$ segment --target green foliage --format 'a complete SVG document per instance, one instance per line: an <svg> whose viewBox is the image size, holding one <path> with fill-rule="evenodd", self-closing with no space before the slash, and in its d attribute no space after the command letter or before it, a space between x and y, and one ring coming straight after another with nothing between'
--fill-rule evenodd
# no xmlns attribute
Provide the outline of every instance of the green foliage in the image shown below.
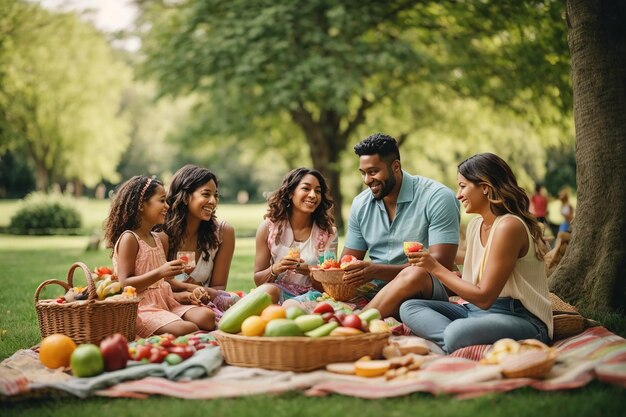
<svg viewBox="0 0 626 417"><path fill-rule="evenodd" d="M147 57L143 71L158 80L162 94L184 95L194 91L199 100L184 136L216 146L233 137L258 151L259 162L265 152L286 165L283 170L311 163L330 179L333 191L351 195L358 186L350 178L346 188L341 186L339 172L348 165L340 157L355 159L351 152L345 152L348 145L376 131L385 131L407 140L407 159L419 172L452 183L457 163L469 154L489 150L500 152L517 168L524 183L528 185L544 175L545 144L556 145L571 142L571 86L563 3L551 0L460 2L355 1L339 2L316 0L306 2L253 0L245 1L192 0L184 2L142 2L143 43ZM429 149L414 142L425 138ZM341 195L332 195L339 203Z"/></svg>
<svg viewBox="0 0 626 417"><path fill-rule="evenodd" d="M21 1L4 1L0 22L0 149L18 149L28 156L35 170L38 190L45 189L51 179L60 181L78 179L90 187L96 184L102 179L118 180L115 169L120 156L127 145L126 124L119 114L121 88L129 78L128 70L114 56L111 48L100 33L71 13L52 13L35 4Z"/></svg>
<svg viewBox="0 0 626 417"><path fill-rule="evenodd" d="M42 235L67 234L75 234L80 230L82 221L80 213L73 207L73 199L59 194L31 193L24 201L23 207L11 218L9 229L12 233L19 234Z"/></svg>
<svg viewBox="0 0 626 417"><path fill-rule="evenodd" d="M0 154L0 198L21 198L35 189L35 182L31 167L27 163L26 158L18 153L7 151Z"/></svg>

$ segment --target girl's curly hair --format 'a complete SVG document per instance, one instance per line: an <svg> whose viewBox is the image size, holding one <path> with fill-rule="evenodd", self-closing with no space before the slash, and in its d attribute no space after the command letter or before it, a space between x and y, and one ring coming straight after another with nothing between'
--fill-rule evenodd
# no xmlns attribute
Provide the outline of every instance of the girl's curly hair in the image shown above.
<svg viewBox="0 0 626 417"><path fill-rule="evenodd" d="M104 223L104 237L107 247L112 249L111 256L116 242L123 233L128 230L136 230L140 225L141 216L139 210L142 203L149 200L154 194L158 186L163 186L163 183L157 179L146 176L134 176L119 186L116 190L110 209L109 214Z"/></svg>
<svg viewBox="0 0 626 417"><path fill-rule="evenodd" d="M170 208L167 212L163 229L169 238L168 259L175 259L176 253L182 244L187 225L188 213L188 201L193 192L199 187L213 180L217 189L218 185L217 176L207 169L190 164L182 167L173 176L167 195L166 200ZM218 243L216 215L214 211L210 220L200 222L198 234L198 246L201 250L205 261L209 258L209 249L217 247Z"/></svg>
<svg viewBox="0 0 626 417"><path fill-rule="evenodd" d="M535 243L535 255L541 261L547 250L547 245L543 237L543 232L535 216L530 213L529 208L530 203L527 194L517 183L516 177L507 163L497 155L490 153L480 153L469 158L458 165L458 172L468 180L477 185L483 184L488 186L489 190L487 195L491 211L496 215L512 214L521 218L526 224Z"/></svg>
<svg viewBox="0 0 626 417"><path fill-rule="evenodd" d="M312 175L318 179L321 189L321 202L312 214L313 220L320 229L333 234L334 220L333 209L334 205L329 188L323 175L318 170L301 167L291 171L285 176L279 189L272 194L268 200L268 209L264 217L275 223L288 220L293 208L291 199L294 192L305 175ZM282 234L282 230L278 230L276 237L276 243L278 243Z"/></svg>

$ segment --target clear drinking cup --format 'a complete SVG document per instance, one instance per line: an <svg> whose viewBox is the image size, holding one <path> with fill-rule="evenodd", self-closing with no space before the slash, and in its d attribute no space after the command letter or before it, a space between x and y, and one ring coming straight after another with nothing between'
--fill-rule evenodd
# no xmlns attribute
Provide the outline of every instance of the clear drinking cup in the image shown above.
<svg viewBox="0 0 626 417"><path fill-rule="evenodd" d="M193 251L178 251L176 257L184 262L186 268L187 267L195 267L196 263L195 258L195 252Z"/></svg>

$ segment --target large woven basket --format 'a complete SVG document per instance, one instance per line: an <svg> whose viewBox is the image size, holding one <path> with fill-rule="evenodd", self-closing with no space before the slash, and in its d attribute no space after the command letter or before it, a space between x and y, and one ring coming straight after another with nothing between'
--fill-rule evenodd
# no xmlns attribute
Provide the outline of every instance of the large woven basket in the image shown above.
<svg viewBox="0 0 626 417"><path fill-rule="evenodd" d="M555 294L551 292L549 295L553 312L553 340L558 340L570 337L578 334L584 331L588 325L587 319L580 314L575 307L562 300Z"/></svg>
<svg viewBox="0 0 626 417"><path fill-rule="evenodd" d="M347 301L355 297L358 285L348 285L343 282L344 270L334 270L312 269L311 274L314 280L320 282L325 292L337 301Z"/></svg>
<svg viewBox="0 0 626 417"><path fill-rule="evenodd" d="M367 333L349 336L329 336L317 338L305 337L252 337L230 334L219 331L212 332L217 338L226 362L231 365L247 367L257 367L274 370L303 372L322 368L330 363L354 361L366 355L376 359L381 356L383 347L387 344L389 333Z"/></svg>
<svg viewBox="0 0 626 417"><path fill-rule="evenodd" d="M74 340L76 344L87 343L97 344L104 338L115 333L121 333L129 340L135 340L135 328L139 299L108 301L97 301L96 288L91 276L91 272L84 263L76 262L69 269L66 283L59 280L47 280L40 284L35 293L35 307L37 312L40 331L42 338L55 333L65 334ZM87 280L88 288L88 299L61 304L53 300L39 300L39 296L44 287L53 284L60 285L66 292L73 287L73 274L76 268L81 268Z"/></svg>

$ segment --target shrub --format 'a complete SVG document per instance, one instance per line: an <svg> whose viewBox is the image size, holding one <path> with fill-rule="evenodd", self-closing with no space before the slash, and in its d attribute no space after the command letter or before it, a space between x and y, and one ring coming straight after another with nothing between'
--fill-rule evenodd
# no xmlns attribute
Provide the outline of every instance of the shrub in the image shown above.
<svg viewBox="0 0 626 417"><path fill-rule="evenodd" d="M19 234L38 235L76 234L80 232L81 225L82 221L80 213L73 207L75 200L57 193L55 194L48 194L37 192L28 195L24 200L24 204L11 219L9 229L11 233Z"/></svg>

